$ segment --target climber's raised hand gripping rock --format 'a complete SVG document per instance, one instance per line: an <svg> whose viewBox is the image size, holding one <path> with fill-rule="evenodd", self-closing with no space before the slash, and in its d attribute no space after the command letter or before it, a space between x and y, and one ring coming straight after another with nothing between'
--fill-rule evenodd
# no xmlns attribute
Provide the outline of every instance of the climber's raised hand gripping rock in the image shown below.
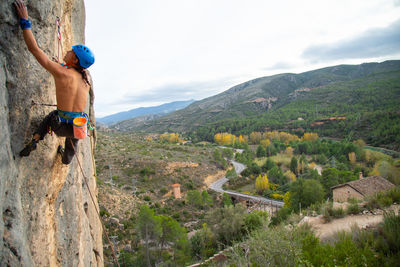
<svg viewBox="0 0 400 267"><path fill-rule="evenodd" d="M50 129L59 136L66 137L65 144L65 150L63 154L62 160L64 164L69 164L75 153L73 147L77 148L78 139L74 138L73 127L72 122L75 117L88 117L84 112L90 87L90 83L86 69L94 63L94 55L89 48L81 44L73 46L72 49L65 54L64 59L65 63L60 64L50 59L38 46L31 30L31 21L29 20L27 8L23 1L17 0L14 4L17 11L21 28L23 32L23 36L28 49L40 64L44 68L53 76L56 88L57 110L52 112L44 118L29 144L19 153L21 157L29 155L36 147L37 142L43 139Z"/></svg>

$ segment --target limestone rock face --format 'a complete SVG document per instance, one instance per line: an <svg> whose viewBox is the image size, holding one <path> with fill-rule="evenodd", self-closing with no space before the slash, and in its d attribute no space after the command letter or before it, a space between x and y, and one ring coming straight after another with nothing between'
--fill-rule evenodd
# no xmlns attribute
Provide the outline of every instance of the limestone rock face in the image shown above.
<svg viewBox="0 0 400 267"><path fill-rule="evenodd" d="M32 105L32 101L44 104L56 104L54 80L51 75L37 63L26 47L13 4L14 0L1 0L0 5L0 210L2 214L0 221L0 266L103 266L102 231L101 223L96 213L97 201L97 189L94 175L95 167L93 158L94 138L87 137L79 142L77 155L69 166L63 165L56 151L59 144L64 144L64 138L49 134L27 158L20 158L18 154L30 138L38 123L56 107ZM58 55L56 17L61 18L62 28L63 51L60 51L60 57L75 44L84 43L85 12L83 0L43 0L39 1L26 1L34 35L39 46L51 57ZM86 111L93 121L94 117L93 104L93 94L91 94ZM78 165L77 157L81 163L90 191L86 188L85 179ZM93 202L89 193L93 194Z"/></svg>

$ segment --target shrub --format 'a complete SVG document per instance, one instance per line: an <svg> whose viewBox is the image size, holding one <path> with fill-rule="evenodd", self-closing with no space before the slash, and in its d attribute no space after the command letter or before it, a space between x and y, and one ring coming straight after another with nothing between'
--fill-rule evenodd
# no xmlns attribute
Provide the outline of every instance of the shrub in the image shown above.
<svg viewBox="0 0 400 267"><path fill-rule="evenodd" d="M291 213L291 209L289 208L284 208L286 207L279 209L276 215L271 218L271 222L270 224L271 226L278 225L283 222L287 220L287 219Z"/></svg>
<svg viewBox="0 0 400 267"><path fill-rule="evenodd" d="M392 198L390 196L384 195L378 195L377 201L380 207L386 207L390 206L393 202Z"/></svg>
<svg viewBox="0 0 400 267"><path fill-rule="evenodd" d="M367 203L365 204L365 208L371 211L375 209L380 208L379 204L377 200L377 196L375 195L376 196L371 196L367 198Z"/></svg>
<svg viewBox="0 0 400 267"><path fill-rule="evenodd" d="M326 206L321 207L321 213L323 216L323 220L324 218L325 222L330 222L332 220L331 211L332 207L330 206L324 205Z"/></svg>
<svg viewBox="0 0 400 267"><path fill-rule="evenodd" d="M344 217L345 213L342 207L337 208L333 208L333 204L331 203L327 203L321 207L322 215L326 222L330 222L332 219L333 218L340 218Z"/></svg>
<svg viewBox="0 0 400 267"><path fill-rule="evenodd" d="M335 208L337 209L333 208L332 211L332 216L335 218L341 218L345 216L345 213L342 207L338 207L340 208Z"/></svg>
<svg viewBox="0 0 400 267"><path fill-rule="evenodd" d="M374 195L367 198L367 202L365 206L368 210L372 210L389 206L394 202L391 196L392 194L397 200L397 192L393 192L389 191L390 192L382 193L383 192Z"/></svg>
<svg viewBox="0 0 400 267"><path fill-rule="evenodd" d="M168 189L164 187L160 189L160 193L163 195L167 193L168 191Z"/></svg>
<svg viewBox="0 0 400 267"><path fill-rule="evenodd" d="M274 228L263 228L252 233L249 239L242 243L239 243L233 246L231 250L227 251L228 261L224 266L301 266L301 245L299 241L296 237L294 231L289 231L283 227L278 227Z"/></svg>
<svg viewBox="0 0 400 267"><path fill-rule="evenodd" d="M244 225L244 227L245 231L249 233L256 229L260 228L263 224L264 216L265 215L260 212L252 212L254 213L250 213L245 216Z"/></svg>
<svg viewBox="0 0 400 267"><path fill-rule="evenodd" d="M369 247L360 248L352 239L351 235L343 233L339 233L337 236L337 240L332 245L330 244L320 242L317 238L311 235L306 236L303 240L302 253L306 261L310 263L310 266L377 266L378 263L373 250Z"/></svg>
<svg viewBox="0 0 400 267"><path fill-rule="evenodd" d="M387 195L394 201L392 202L399 203L400 203L400 187L395 187L397 188L392 189L387 192Z"/></svg>
<svg viewBox="0 0 400 267"><path fill-rule="evenodd" d="M356 214L360 213L360 208L358 204L356 203L351 203L347 208L347 214Z"/></svg>
<svg viewBox="0 0 400 267"><path fill-rule="evenodd" d="M102 206L100 208L100 216L103 217L105 215L110 217L111 216L109 212Z"/></svg>
<svg viewBox="0 0 400 267"><path fill-rule="evenodd" d="M382 228L383 232L383 236L385 239L391 254L398 254L400 251L400 215L394 215L396 214L392 211L389 212L384 214L384 222Z"/></svg>

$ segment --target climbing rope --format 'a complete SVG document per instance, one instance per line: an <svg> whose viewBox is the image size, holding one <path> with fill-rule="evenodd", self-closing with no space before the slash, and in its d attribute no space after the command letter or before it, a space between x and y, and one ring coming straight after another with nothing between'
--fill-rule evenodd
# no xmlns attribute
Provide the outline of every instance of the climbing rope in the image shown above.
<svg viewBox="0 0 400 267"><path fill-rule="evenodd" d="M70 138L70 142L74 151L76 158L84 179L85 184L88 190L93 204L95 208L97 214L102 226L104 232L108 242L110 244L112 251L114 262L118 267L120 267L120 266L117 259L113 244L112 243L108 236L105 226L101 218L100 214L93 196L88 184L87 179L87 178L84 173L82 166L80 162L74 146L71 139Z"/></svg>

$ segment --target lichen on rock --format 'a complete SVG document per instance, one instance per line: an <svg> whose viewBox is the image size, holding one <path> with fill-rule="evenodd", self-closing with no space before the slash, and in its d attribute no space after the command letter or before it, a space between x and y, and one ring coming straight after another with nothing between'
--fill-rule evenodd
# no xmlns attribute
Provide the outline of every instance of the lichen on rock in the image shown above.
<svg viewBox="0 0 400 267"><path fill-rule="evenodd" d="M54 107L32 105L32 100L36 103L52 104L56 102L54 81L50 74L38 64L25 45L12 0L5 0L0 2L0 178L0 208L2 215L0 222L0 265L19 266L103 266L102 241L102 227L96 211L97 203L93 203L85 184L84 177L78 165L77 158L81 163L90 189L96 201L97 189L94 175L93 148L95 141L92 137L80 140L77 154L70 165L63 165L57 152L57 146L64 143L64 138L49 134L27 158L19 158L18 153L30 138L37 125ZM85 12L83 0L44 0L42 1L26 1L32 23L32 29L38 44L50 57L58 55L56 18L61 18L64 54L73 44L84 43ZM94 121L93 94L90 95L86 111Z"/></svg>

